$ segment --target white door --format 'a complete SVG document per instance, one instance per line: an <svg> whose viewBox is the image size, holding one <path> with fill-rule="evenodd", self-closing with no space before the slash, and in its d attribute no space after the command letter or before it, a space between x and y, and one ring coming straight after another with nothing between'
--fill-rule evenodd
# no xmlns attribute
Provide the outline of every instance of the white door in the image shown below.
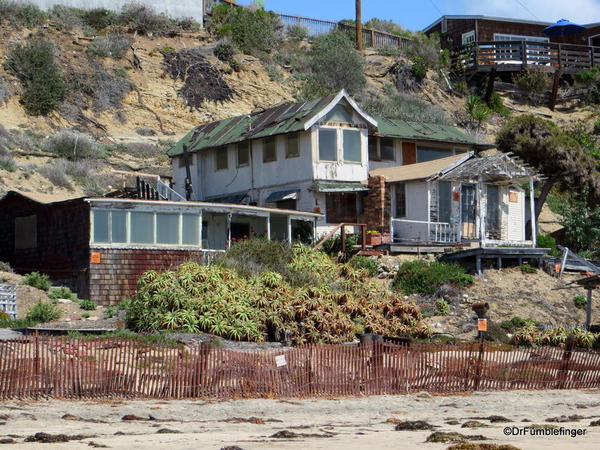
<svg viewBox="0 0 600 450"><path fill-rule="evenodd" d="M524 191L514 188L510 188L508 194L508 228L507 237L509 241L523 241L525 238L524 231L524 225L525 221L524 214Z"/></svg>

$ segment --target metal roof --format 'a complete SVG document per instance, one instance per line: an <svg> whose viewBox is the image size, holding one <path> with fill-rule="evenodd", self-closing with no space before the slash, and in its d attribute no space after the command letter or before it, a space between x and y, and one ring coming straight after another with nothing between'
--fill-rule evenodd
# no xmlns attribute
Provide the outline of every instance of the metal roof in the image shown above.
<svg viewBox="0 0 600 450"><path fill-rule="evenodd" d="M354 182L332 181L315 181L311 189L317 192L331 193L338 192L349 192L368 191L369 189L367 185L361 182Z"/></svg>
<svg viewBox="0 0 600 450"><path fill-rule="evenodd" d="M183 155L183 146L186 145L189 152L194 152L209 148L214 148L247 140L263 138L281 134L306 130L317 120L332 109L340 100L344 99L368 122L373 126L377 126L375 120L362 111L343 89L339 93L307 101L295 103L285 103L251 114L238 116L198 126L189 133L167 152L168 156L173 157Z"/></svg>
<svg viewBox="0 0 600 450"><path fill-rule="evenodd" d="M477 139L464 133L455 126L438 124L413 122L397 119L381 118L377 118L378 128L376 135L384 137L394 137L408 140L441 142L458 144L470 146L480 149L492 148L495 146L488 144L479 142Z"/></svg>

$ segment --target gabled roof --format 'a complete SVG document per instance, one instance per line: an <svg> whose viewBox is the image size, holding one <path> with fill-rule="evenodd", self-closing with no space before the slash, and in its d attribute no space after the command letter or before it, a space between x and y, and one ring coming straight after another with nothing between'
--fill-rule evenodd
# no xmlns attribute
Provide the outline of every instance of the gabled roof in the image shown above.
<svg viewBox="0 0 600 450"><path fill-rule="evenodd" d="M479 149L492 148L493 145L481 143L475 138L464 133L454 126L428 123L409 122L404 120L383 118L377 118L378 128L376 135L387 137L392 137L410 140L450 143L472 146Z"/></svg>
<svg viewBox="0 0 600 450"><path fill-rule="evenodd" d="M76 200L81 200L86 197L80 195L66 194L49 194L34 192L27 192L14 189L7 192L0 200L3 200L12 197L20 197L41 204L49 204L66 202Z"/></svg>
<svg viewBox="0 0 600 450"><path fill-rule="evenodd" d="M440 176L440 179L451 180L477 180L480 176L484 176L487 180L496 181L519 182L532 177L537 177L537 172L522 161L517 158L513 157L509 154L500 151L472 158L446 172Z"/></svg>
<svg viewBox="0 0 600 450"><path fill-rule="evenodd" d="M375 169L369 172L369 176L384 176L387 182L401 182L428 179L436 176L455 167L472 157L474 153L464 153L430 161L412 164Z"/></svg>
<svg viewBox="0 0 600 450"><path fill-rule="evenodd" d="M168 156L175 157L183 154L183 145L186 145L189 152L194 152L209 148L214 148L251 139L257 139L287 133L307 130L333 109L342 99L346 100L362 118L372 126L377 128L377 122L363 111L343 89L337 94L302 102L281 104L256 113L238 116L202 125L196 127L167 152Z"/></svg>

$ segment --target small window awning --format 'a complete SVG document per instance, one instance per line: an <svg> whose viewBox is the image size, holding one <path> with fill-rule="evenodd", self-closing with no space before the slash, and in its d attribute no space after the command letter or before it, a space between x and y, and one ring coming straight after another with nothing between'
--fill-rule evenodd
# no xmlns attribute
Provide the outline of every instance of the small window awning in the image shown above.
<svg viewBox="0 0 600 450"><path fill-rule="evenodd" d="M248 197L248 192L243 192L241 193L233 194L225 196L216 197L207 199L208 202L218 203L235 204L243 204L244 200Z"/></svg>
<svg viewBox="0 0 600 450"><path fill-rule="evenodd" d="M323 181L318 181L313 185L313 190L317 192L329 193L342 192L353 192L368 191L369 189L367 185L360 182L345 182Z"/></svg>
<svg viewBox="0 0 600 450"><path fill-rule="evenodd" d="M283 190L281 191L277 191L271 192L265 201L268 203L272 203L277 202L288 200L297 200L298 196L298 190Z"/></svg>

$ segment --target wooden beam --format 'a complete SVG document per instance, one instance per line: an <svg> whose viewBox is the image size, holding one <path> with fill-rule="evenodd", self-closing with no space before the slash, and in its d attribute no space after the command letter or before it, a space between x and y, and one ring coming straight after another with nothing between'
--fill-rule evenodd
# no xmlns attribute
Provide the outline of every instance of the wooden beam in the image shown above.
<svg viewBox="0 0 600 450"><path fill-rule="evenodd" d="M363 42L363 36L362 17L362 13L361 0L356 0L356 47L359 51L364 49Z"/></svg>
<svg viewBox="0 0 600 450"><path fill-rule="evenodd" d="M587 290L586 317L586 324L585 326L586 330L589 330L591 325L592 311L592 295L593 289L589 288Z"/></svg>
<svg viewBox="0 0 600 450"><path fill-rule="evenodd" d="M556 103L558 92L558 91L560 80L562 73L560 69L558 69L554 74L553 84L552 89L550 101L549 105L549 109L553 111L555 110Z"/></svg>
<svg viewBox="0 0 600 450"><path fill-rule="evenodd" d="M535 214L535 199L534 184L534 180L531 176L529 181L530 199L530 213L531 235L532 247L535 248L537 244L537 226Z"/></svg>
<svg viewBox="0 0 600 450"><path fill-rule="evenodd" d="M485 95L484 100L489 107L490 105L492 96L494 89L494 81L496 76L497 68L493 67L489 73L488 78L488 82Z"/></svg>

